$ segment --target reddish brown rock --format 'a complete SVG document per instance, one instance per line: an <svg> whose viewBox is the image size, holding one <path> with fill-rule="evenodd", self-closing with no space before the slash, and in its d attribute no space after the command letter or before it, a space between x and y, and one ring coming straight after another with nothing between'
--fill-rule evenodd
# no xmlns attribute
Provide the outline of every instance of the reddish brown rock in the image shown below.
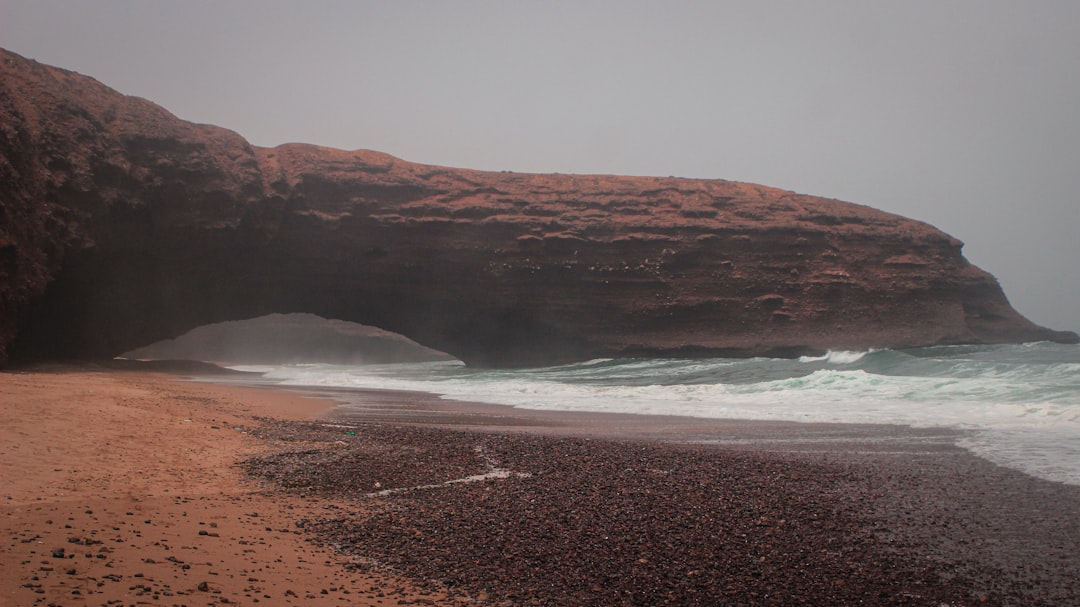
<svg viewBox="0 0 1080 607"><path fill-rule="evenodd" d="M993 277L964 260L959 241L925 224L862 206L744 183L670 178L494 173L420 165L368 150L351 152L298 144L259 149L225 128L187 123L148 101L121 95L90 78L0 51L0 354L17 359L110 356L208 323L278 312L306 312L390 329L479 365L518 365L617 355L790 354L830 348L899 347L925 344L1077 339L1077 335L1039 328L1013 310Z"/></svg>

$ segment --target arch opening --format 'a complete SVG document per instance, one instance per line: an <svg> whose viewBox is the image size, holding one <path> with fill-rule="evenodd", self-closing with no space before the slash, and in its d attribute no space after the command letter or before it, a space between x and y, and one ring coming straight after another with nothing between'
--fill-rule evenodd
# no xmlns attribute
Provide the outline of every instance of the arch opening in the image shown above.
<svg viewBox="0 0 1080 607"><path fill-rule="evenodd" d="M343 320L329 319L309 313L274 313L244 320L229 321L202 325L176 337L159 341L124 352L119 358L139 360L193 360L225 365L271 365L313 363L357 365L445 361L457 360L449 354L420 344L403 335L372 326Z"/></svg>

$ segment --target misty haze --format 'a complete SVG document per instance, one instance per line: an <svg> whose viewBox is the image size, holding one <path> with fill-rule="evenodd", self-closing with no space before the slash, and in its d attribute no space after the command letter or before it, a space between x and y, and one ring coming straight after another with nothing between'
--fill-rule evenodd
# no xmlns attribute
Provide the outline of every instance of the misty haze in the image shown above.
<svg viewBox="0 0 1080 607"><path fill-rule="evenodd" d="M1062 1L871 4L851 0L661 4L641 2L182 2L5 0L0 8L0 471L3 481L0 604L536 605L647 606L719 605L1052 606L1073 604L1080 593L1080 281L1076 281L1080 139L1080 4Z"/></svg>

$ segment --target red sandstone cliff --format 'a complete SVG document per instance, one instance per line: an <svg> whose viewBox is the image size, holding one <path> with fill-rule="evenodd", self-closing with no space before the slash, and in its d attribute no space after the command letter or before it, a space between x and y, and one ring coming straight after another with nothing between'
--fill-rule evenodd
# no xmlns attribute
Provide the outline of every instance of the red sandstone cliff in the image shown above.
<svg viewBox="0 0 1080 607"><path fill-rule="evenodd" d="M966 262L960 242L928 225L857 205L737 182L667 178L493 173L413 164L373 151L350 152L298 144L258 149L230 130L184 122L148 101L119 94L93 79L0 51L0 358L110 356L208 323L278 312L306 312L383 327L480 365L514 365L618 355L793 354L810 350L1038 340L1076 341L1077 335L1036 327L1011 308L994 277Z"/></svg>

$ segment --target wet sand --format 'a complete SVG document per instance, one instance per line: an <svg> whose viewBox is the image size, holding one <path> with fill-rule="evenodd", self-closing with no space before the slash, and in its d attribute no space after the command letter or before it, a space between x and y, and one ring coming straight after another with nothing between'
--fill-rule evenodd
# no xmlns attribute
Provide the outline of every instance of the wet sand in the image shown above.
<svg viewBox="0 0 1080 607"><path fill-rule="evenodd" d="M295 393L238 386L180 382L163 374L69 371L0 374L0 462L3 538L1 598L10 605L188 604L792 605L1069 605L1080 593L1080 488L1035 479L992 465L954 446L954 433L894 427L700 420L689 418L539 412L443 401L425 394L373 391Z"/></svg>

